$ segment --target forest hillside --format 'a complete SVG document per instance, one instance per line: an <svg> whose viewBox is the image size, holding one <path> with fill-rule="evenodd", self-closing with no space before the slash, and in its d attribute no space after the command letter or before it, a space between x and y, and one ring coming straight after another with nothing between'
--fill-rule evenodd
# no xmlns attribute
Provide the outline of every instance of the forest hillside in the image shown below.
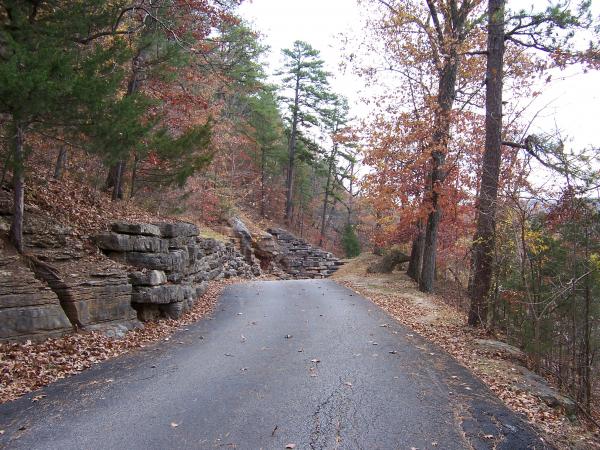
<svg viewBox="0 0 600 450"><path fill-rule="evenodd" d="M290 38L274 67L261 30L240 17L241 0L4 1L0 6L0 280L0 340L4 341L0 363L8 368L1 388L12 389L11 398L78 370L71 368L24 387L15 381L24 349L48 338L86 340L76 333L96 332L84 352L98 339L110 348L106 334L164 338L180 325L202 317L214 303L224 279L324 278L331 275L400 318L406 299L412 299L409 326L446 349L478 374L510 405L511 400L506 364L474 369L463 349L482 360L487 351L474 350L476 339L500 342L519 352L519 363L534 377L553 386L571 405L540 406L528 419L542 423L547 412L555 438L571 425L555 426L558 421L580 422L587 443L600 426L600 153L597 145L581 145L558 126L540 129L536 100L566 73L595 73L600 66L600 22L590 1L548 1L525 6L503 0L388 0L350 2L363 19L361 34L339 36L339 61L325 61L317 43ZM365 89L353 97L343 95L334 67L355 75ZM429 308L450 313L453 323L421 322ZM457 334L457 354L443 343ZM106 357L130 350L129 344L123 346Z"/></svg>

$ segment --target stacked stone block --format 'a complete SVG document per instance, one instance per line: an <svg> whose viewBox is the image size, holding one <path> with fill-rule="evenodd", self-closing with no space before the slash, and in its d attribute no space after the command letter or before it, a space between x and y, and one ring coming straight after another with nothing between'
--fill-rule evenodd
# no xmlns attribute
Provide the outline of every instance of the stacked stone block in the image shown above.
<svg viewBox="0 0 600 450"><path fill-rule="evenodd" d="M141 321L152 320L162 316L176 319L193 306L196 299L203 295L207 287L207 281L225 277L239 276L250 277L260 274L260 268L249 266L235 249L232 243L225 243L200 237L198 228L194 224L186 223L131 224L118 222L111 226L111 231L102 233L95 237L96 244L112 259L131 267L129 281L133 287L131 302Z"/></svg>
<svg viewBox="0 0 600 450"><path fill-rule="evenodd" d="M268 229L270 234L276 238L279 247L281 251L279 258L279 262L287 274L295 278L324 278L330 276L343 264L331 253L311 245L305 241L298 238L284 229Z"/></svg>

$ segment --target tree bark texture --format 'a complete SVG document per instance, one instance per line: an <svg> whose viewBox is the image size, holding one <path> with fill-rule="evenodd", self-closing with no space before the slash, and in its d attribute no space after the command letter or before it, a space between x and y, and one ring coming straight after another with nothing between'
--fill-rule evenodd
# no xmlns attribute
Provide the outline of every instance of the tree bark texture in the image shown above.
<svg viewBox="0 0 600 450"><path fill-rule="evenodd" d="M11 225L9 232L9 239L14 245L18 252L23 253L24 248L23 243L24 200L24 128L22 124L18 122L15 125L15 129L13 155L13 213Z"/></svg>
<svg viewBox="0 0 600 450"><path fill-rule="evenodd" d="M62 179L67 160L67 150L64 146L60 148L59 153L57 157L53 177L58 180Z"/></svg>
<svg viewBox="0 0 600 450"><path fill-rule="evenodd" d="M428 215L425 234L422 267L419 282L419 289L424 292L432 292L434 288L438 230L442 212L440 203L441 189L446 176L445 163L450 131L451 113L455 97L456 81L459 63L459 56L454 48L445 59L439 83L435 120L431 146L431 159L432 165L429 190L429 202L431 211Z"/></svg>
<svg viewBox="0 0 600 450"><path fill-rule="evenodd" d="M320 233L319 246L322 247L324 242L324 238L326 230L327 208L329 201L329 197L331 185L336 153L337 153L337 144L335 144L332 153L328 162L328 172L325 189L323 207L321 221Z"/></svg>
<svg viewBox="0 0 600 450"><path fill-rule="evenodd" d="M503 76L504 34L504 8L505 0L488 0L488 22L486 86L485 150L483 156L479 198L477 204L477 226L472 249L472 259L473 277L470 290L471 304L468 320L470 326L485 326L487 322L488 304L488 296L492 282L495 241L497 203L499 176L501 163L502 139L502 98Z"/></svg>
<svg viewBox="0 0 600 450"><path fill-rule="evenodd" d="M419 282L421 268L423 255L425 234L423 228L423 224L420 219L417 224L417 233L413 240L412 245L410 258L407 270L407 275L417 282Z"/></svg>

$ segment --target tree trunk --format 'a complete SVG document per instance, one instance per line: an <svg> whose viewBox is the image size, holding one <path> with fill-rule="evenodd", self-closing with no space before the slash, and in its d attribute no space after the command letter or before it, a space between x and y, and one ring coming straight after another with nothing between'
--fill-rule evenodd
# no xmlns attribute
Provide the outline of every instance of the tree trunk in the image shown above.
<svg viewBox="0 0 600 450"><path fill-rule="evenodd" d="M58 180L62 179L62 176L66 165L67 157L67 150L65 146L62 146L59 151L55 166L54 173L53 177Z"/></svg>
<svg viewBox="0 0 600 450"><path fill-rule="evenodd" d="M296 77L294 107L292 115L292 126L289 143L289 155L286 185L286 197L285 220L288 225L291 225L292 220L293 200L293 181L295 158L297 133L299 100L300 78L299 73Z"/></svg>
<svg viewBox="0 0 600 450"><path fill-rule="evenodd" d="M265 191L266 171L266 153L264 149L261 149L261 175L260 198L260 215L264 218L266 214L266 195Z"/></svg>
<svg viewBox="0 0 600 450"><path fill-rule="evenodd" d="M123 184L122 182L123 178L123 174L125 166L125 161L121 160L115 165L114 182L112 193L112 200L114 201L123 199Z"/></svg>
<svg viewBox="0 0 600 450"><path fill-rule="evenodd" d="M486 84L486 113L485 124L486 134L481 176L479 199L477 205L477 226L472 249L472 267L474 271L470 292L471 304L468 321L470 326L486 326L488 307L488 295L490 290L493 272L493 257L495 245L496 213L499 176L501 161L502 125L502 97L503 75L504 35L504 6L505 0L488 0L488 24Z"/></svg>
<svg viewBox="0 0 600 450"><path fill-rule="evenodd" d="M419 282L419 289L424 292L432 292L434 288L438 230L442 212L440 202L441 189L446 176L445 167L445 162L448 145L450 129L451 113L455 97L456 81L459 62L459 57L455 47L445 59L440 79L437 100L437 108L431 146L431 156L432 166L429 190L429 198L431 209L427 219L421 274Z"/></svg>
<svg viewBox="0 0 600 450"><path fill-rule="evenodd" d="M13 214L12 221L9 233L9 238L19 253L23 253L24 248L23 243L24 198L24 128L22 124L17 121L15 128L13 156Z"/></svg>
<svg viewBox="0 0 600 450"><path fill-rule="evenodd" d="M327 207L329 200L331 181L333 169L333 166L335 162L335 157L337 146L337 144L335 144L329 159L328 164L328 171L325 190L321 222L320 233L319 246L322 248L326 229Z"/></svg>
<svg viewBox="0 0 600 450"><path fill-rule="evenodd" d="M131 179L130 194L130 198L133 198L136 192L135 187L137 175L137 168L139 161L139 157L137 152L135 152L134 157L132 168Z"/></svg>
<svg viewBox="0 0 600 450"><path fill-rule="evenodd" d="M420 219L417 224L417 234L413 240L408 268L407 269L407 275L417 282L419 282L420 273L422 264L424 245L425 234L423 228L423 224Z"/></svg>
<svg viewBox="0 0 600 450"><path fill-rule="evenodd" d="M112 187L112 201L124 199L123 190L123 178L125 173L126 163L125 159L121 159L110 167L105 184L105 190L109 191ZM128 81L127 92L127 96L132 95L139 91L144 77L144 68L147 56L146 53L147 48L140 48L132 61L132 72ZM134 188L134 184L135 174L132 174L132 193ZM118 155L122 158L128 158L128 155ZM136 167L134 163L134 172Z"/></svg>

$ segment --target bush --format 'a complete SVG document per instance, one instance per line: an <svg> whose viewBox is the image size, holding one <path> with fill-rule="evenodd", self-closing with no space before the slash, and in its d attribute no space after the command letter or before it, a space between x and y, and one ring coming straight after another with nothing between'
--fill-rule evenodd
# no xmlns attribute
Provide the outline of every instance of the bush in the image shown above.
<svg viewBox="0 0 600 450"><path fill-rule="evenodd" d="M360 243L355 231L354 226L347 224L344 229L342 239L342 245L344 249L347 258L353 258L359 256L361 252Z"/></svg>

